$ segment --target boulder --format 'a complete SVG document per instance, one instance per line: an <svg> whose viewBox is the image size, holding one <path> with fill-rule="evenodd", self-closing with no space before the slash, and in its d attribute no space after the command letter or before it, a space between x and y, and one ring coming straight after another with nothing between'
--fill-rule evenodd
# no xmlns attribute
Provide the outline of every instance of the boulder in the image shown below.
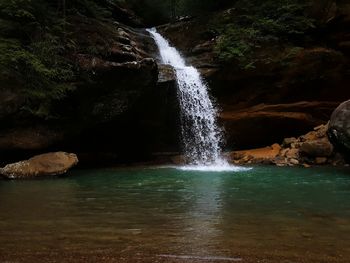
<svg viewBox="0 0 350 263"><path fill-rule="evenodd" d="M54 152L35 156L27 160L14 163L6 165L4 168L0 168L0 174L6 178L11 179L24 179L45 176L56 175L60 175L66 173L67 171L78 163L78 159L76 155L71 153L61 152Z"/></svg>
<svg viewBox="0 0 350 263"><path fill-rule="evenodd" d="M275 158L272 163L279 167L283 167L288 165L288 160L289 159L279 156Z"/></svg>
<svg viewBox="0 0 350 263"><path fill-rule="evenodd" d="M292 144L297 142L297 139L294 137L290 137L292 138L286 138L283 140L283 144L282 142L283 147L288 147Z"/></svg>
<svg viewBox="0 0 350 263"><path fill-rule="evenodd" d="M297 159L293 158L289 160L289 163L292 165L299 165L300 163Z"/></svg>
<svg viewBox="0 0 350 263"><path fill-rule="evenodd" d="M227 154L227 158L236 164L273 164L277 166L300 166L309 167L312 165L326 165L341 166L346 164L346 161L342 155L338 153L327 137L327 132L328 124L324 124L316 127L310 132L296 138L285 138L282 145L276 144L269 147L240 151L235 151Z"/></svg>
<svg viewBox="0 0 350 263"><path fill-rule="evenodd" d="M328 136L330 140L338 150L345 153L349 156L350 150L350 99L340 105L333 113L329 125L328 132Z"/></svg>
<svg viewBox="0 0 350 263"><path fill-rule="evenodd" d="M333 154L335 155L331 157L333 158L329 158L329 163L330 163L334 166L341 166L346 165L346 162L344 158L340 153L335 153L337 154Z"/></svg>
<svg viewBox="0 0 350 263"><path fill-rule="evenodd" d="M316 135L318 138L322 138L326 136L327 136L327 132L329 125L329 123L325 124L325 125L323 124L318 126L314 128L315 133L316 131Z"/></svg>
<svg viewBox="0 0 350 263"><path fill-rule="evenodd" d="M318 139L317 135L315 131L312 131L300 137L301 141L304 142L316 140Z"/></svg>
<svg viewBox="0 0 350 263"><path fill-rule="evenodd" d="M265 164L270 163L279 155L281 148L282 147L278 144L274 144L272 145L267 147L255 149L248 150L236 151L232 152L227 155L228 159L237 164L253 163L257 164L258 163L263 163Z"/></svg>
<svg viewBox="0 0 350 263"><path fill-rule="evenodd" d="M285 155L285 157L293 159L298 159L299 155L299 150L294 148L289 150L288 150Z"/></svg>
<svg viewBox="0 0 350 263"><path fill-rule="evenodd" d="M175 83L176 81L176 74L174 69L172 66L164 64L159 64L158 67L159 72L158 79L158 83L168 83L170 82Z"/></svg>
<svg viewBox="0 0 350 263"><path fill-rule="evenodd" d="M318 140L314 140L308 141L302 144L300 150L300 152L310 157L328 157L332 155L333 151L333 147L332 145L327 138L323 138L325 139Z"/></svg>

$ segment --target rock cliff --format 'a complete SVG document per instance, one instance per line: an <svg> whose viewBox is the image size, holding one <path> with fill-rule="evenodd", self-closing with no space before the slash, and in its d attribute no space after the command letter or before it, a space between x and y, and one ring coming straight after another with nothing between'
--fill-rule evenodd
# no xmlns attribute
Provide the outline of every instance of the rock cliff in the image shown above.
<svg viewBox="0 0 350 263"><path fill-rule="evenodd" d="M128 10L116 7L113 14L114 20L103 20L85 16L73 15L68 17L70 38L74 43L75 49L70 52L67 59L76 67L77 76L74 90L70 91L61 99L51 105L51 116L44 118L23 110L26 106L27 101L24 97L19 83L15 79L11 79L6 83L1 81L0 92L0 159L2 164L31 156L44 151L52 151L63 150L77 153L82 156L82 163L88 164L103 161L115 163L149 159L152 152L169 151L169 144L177 150L176 97L174 86L163 80L158 81L159 70L155 60L157 49L152 39L145 30L132 27L141 23Z"/></svg>
<svg viewBox="0 0 350 263"><path fill-rule="evenodd" d="M75 89L68 92L65 97L52 104L53 114L50 118L43 118L29 114L24 110L27 100L21 89L14 88L24 85L14 77L0 83L0 159L2 163L27 158L37 153L61 150L78 153L82 164L92 164L100 161L112 163L150 160L158 156L179 151L179 111L173 70L157 61L158 52L153 40L142 27L142 21L126 8L115 6L112 13L113 20L104 20L78 15L67 16L70 35L75 47L66 57L76 67L77 77L74 84ZM316 2L310 11L320 26L293 41L272 39L259 46L252 56L253 62L242 67L237 60L222 61L218 55L217 46L221 34L212 28L216 18L228 15L240 15L238 10L232 8L162 26L158 30L187 57L189 63L199 68L211 88L211 94L221 109L219 120L225 128L228 150L245 149L265 146L308 131L312 128L328 121L332 112L340 102L350 97L350 58L350 38L348 31L350 24L350 4L340 1L326 11Z"/></svg>
<svg viewBox="0 0 350 263"><path fill-rule="evenodd" d="M213 95L222 111L220 119L226 129L227 139L227 148L234 149L259 147L279 141L286 137L295 136L306 132L316 126L328 121L332 112L339 103L350 96L350 77L349 73L350 63L349 50L346 43L350 40L348 29L350 18L349 4L343 2L333 3L330 9L325 10L321 2L315 1L309 11L318 26L298 39L291 39L280 40L276 43L275 39L267 40L257 48L251 58L252 63L242 67L237 60L221 61L216 49L221 36L213 27L216 17L237 16L241 15L237 9L231 9L218 12L205 17L196 17L189 20L162 26L158 28L169 40L187 56L188 62L199 68L209 84Z"/></svg>

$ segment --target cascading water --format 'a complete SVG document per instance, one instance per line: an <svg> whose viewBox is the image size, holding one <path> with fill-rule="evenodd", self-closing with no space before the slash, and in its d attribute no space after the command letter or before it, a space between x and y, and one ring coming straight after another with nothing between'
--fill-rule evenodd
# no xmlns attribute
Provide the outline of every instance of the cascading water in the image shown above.
<svg viewBox="0 0 350 263"><path fill-rule="evenodd" d="M218 170L236 169L238 168L230 166L227 162L221 155L221 149L220 144L222 140L222 132L217 123L217 110L210 99L208 92L208 88L197 69L191 66L187 66L184 60L176 49L170 46L169 42L153 29L146 30L152 35L159 49L160 55L163 63L171 65L175 69L177 80L178 92L178 96L181 110L182 138L184 149L184 155L191 166L186 168L193 169Z"/></svg>

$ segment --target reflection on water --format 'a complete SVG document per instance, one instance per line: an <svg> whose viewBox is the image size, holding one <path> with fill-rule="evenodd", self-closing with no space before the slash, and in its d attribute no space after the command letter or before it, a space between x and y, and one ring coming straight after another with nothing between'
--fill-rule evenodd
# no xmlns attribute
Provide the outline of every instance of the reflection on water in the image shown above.
<svg viewBox="0 0 350 263"><path fill-rule="evenodd" d="M229 261L254 262L350 262L350 172L345 170L323 169L294 169L263 167L247 171L214 173L208 172L184 171L168 168L156 169L94 170L74 171L70 177L29 181L0 181L0 262L187 262L225 262Z"/></svg>

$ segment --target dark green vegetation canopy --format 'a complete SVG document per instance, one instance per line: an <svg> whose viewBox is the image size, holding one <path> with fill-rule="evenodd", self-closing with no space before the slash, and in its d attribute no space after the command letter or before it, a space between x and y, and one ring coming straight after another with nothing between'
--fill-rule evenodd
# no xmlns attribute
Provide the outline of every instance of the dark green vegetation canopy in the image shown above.
<svg viewBox="0 0 350 263"><path fill-rule="evenodd" d="M304 33L311 32L316 26L315 21L307 11L309 10L312 5L311 1L299 0L278 0L268 1L256 0L254 1L237 1L233 8L221 15L216 17L211 26L212 30L216 32L219 37L216 49L217 54L222 61L229 61L236 58L245 68L254 67L255 62L251 57L258 57L254 53L259 47L264 46L268 43L276 46L287 45L296 47L290 50L291 53L298 51L298 45L303 46L307 40Z"/></svg>
<svg viewBox="0 0 350 263"><path fill-rule="evenodd" d="M78 72L69 56L78 49L74 40L71 36L72 25L67 17L72 16L83 16L99 19L111 18L111 3L107 0L23 0L0 0L0 78L1 88L20 89L26 101L24 110L37 116L50 117L50 107L53 102L61 99L70 91L75 89L74 83L77 79Z"/></svg>
<svg viewBox="0 0 350 263"><path fill-rule="evenodd" d="M146 24L151 25L165 23L181 17L202 15L213 11L217 11L229 8L237 8L241 10L244 9L249 12L254 13L256 12L265 13L268 17L272 15L277 16L281 14L281 12L288 11L292 12L310 5L314 0L236 0L123 0L126 2L138 13L138 15L144 18ZM316 0L325 8L334 2L333 1L325 0Z"/></svg>
<svg viewBox="0 0 350 263"><path fill-rule="evenodd" d="M112 20L113 5L117 2L127 6L136 12L144 21L145 25L150 26L175 20L182 16L194 16L205 15L209 12L218 12L211 15L212 19L209 30L217 37L216 51L219 58L224 61L238 60L245 67L255 66L251 57L255 48L272 39L278 42L287 40L297 42L302 38L304 33L314 28L316 23L306 14L312 0L182 0L12 0L0 0L0 78L1 88L10 89L19 89L26 101L24 111L33 115L46 118L52 117L51 108L52 104L65 97L67 93L75 89L77 81L87 81L76 65L71 55L81 51L72 32L76 31L74 24L74 17L87 17L96 21ZM88 54L93 53L95 46L83 51ZM323 0L325 8L331 1ZM229 11L220 12L225 9Z"/></svg>
<svg viewBox="0 0 350 263"><path fill-rule="evenodd" d="M175 20L182 16L186 16L199 15L211 11L217 10L228 7L234 3L234 0L125 0L137 13L140 16L144 18L146 24L151 25L160 24Z"/></svg>

